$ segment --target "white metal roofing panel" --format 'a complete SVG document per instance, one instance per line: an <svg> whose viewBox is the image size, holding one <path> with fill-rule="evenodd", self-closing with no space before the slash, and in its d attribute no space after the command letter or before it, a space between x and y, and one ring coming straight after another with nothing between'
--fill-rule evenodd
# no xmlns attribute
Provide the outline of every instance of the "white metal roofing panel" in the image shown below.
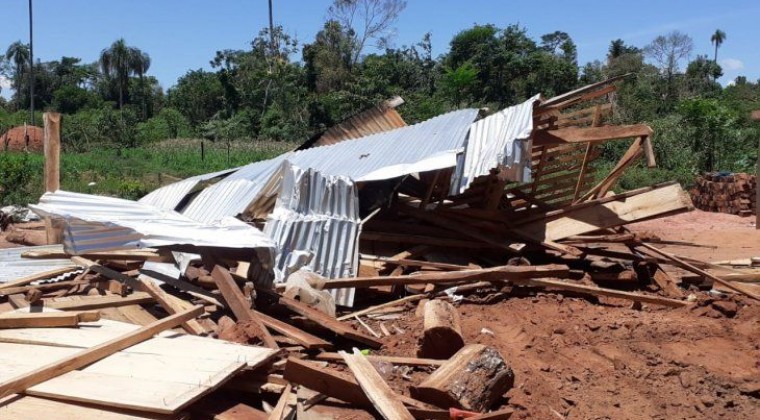
<svg viewBox="0 0 760 420"><path fill-rule="evenodd" d="M68 252L75 254L111 249L154 247L172 245L191 245L207 247L234 248L264 248L272 250L275 244L259 230L233 218L224 218L214 225L200 223L174 211L160 209L150 205L122 199L60 191L47 193L42 196L39 204L30 206L34 212L44 217L63 220L66 226L64 232L65 239L64 246Z"/></svg>
<svg viewBox="0 0 760 420"><path fill-rule="evenodd" d="M531 178L530 157L531 143L530 138L533 125L533 105L539 98L538 94L524 103L504 109L472 124L463 155L460 156L454 176L452 177L451 190L452 195L463 193L473 180L479 176L487 175L491 169L496 168L502 165L509 170L507 173L513 181L524 182L530 182Z"/></svg>
<svg viewBox="0 0 760 420"><path fill-rule="evenodd" d="M51 245L30 247L23 247L0 249L0 283L3 283L27 276L66 267L77 267L69 258L43 259L23 258L22 253L29 251L63 251L63 247L59 244L55 245Z"/></svg>
<svg viewBox="0 0 760 420"><path fill-rule="evenodd" d="M195 176L162 187L155 190L138 200L139 202L152 205L159 208L167 210L175 210L182 200L201 182L205 181L236 171L237 167L217 172Z"/></svg>
<svg viewBox="0 0 760 420"><path fill-rule="evenodd" d="M358 237L361 225L359 214L358 197L356 186L349 178L340 176L323 176L312 169L304 170L285 163L283 167L283 177L280 194L273 211L269 216L264 230L277 244L276 267L282 270L291 265L291 258L297 258L300 250L310 252L313 256L307 266L313 271L328 278L349 277L356 275L358 264ZM353 305L354 289L340 289L331 291L338 305L349 306Z"/></svg>

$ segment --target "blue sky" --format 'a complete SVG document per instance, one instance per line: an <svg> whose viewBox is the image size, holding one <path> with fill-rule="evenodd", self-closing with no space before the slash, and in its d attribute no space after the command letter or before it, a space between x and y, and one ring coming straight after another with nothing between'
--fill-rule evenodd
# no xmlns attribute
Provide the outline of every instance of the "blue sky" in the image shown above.
<svg viewBox="0 0 760 420"><path fill-rule="evenodd" d="M711 2L702 0L564 1L408 0L408 5L396 25L395 45L399 46L418 42L426 32L431 32L435 55L445 52L449 41L455 33L474 24L492 23L501 27L514 23L525 26L533 38L557 30L568 32L578 45L579 63L603 58L611 39L620 38L634 45L643 46L658 35L677 29L689 34L695 41L695 54L713 54L710 36L717 27L727 32L727 38L719 53L719 61L723 66L725 75L721 80L724 84L742 74L753 80L760 78L760 55L758 50L760 3L755 0ZM166 90L189 69L207 68L216 50L246 48L249 41L268 23L266 0L34 0L35 39L35 57L44 60L58 59L63 55L80 57L86 62L96 61L100 51L119 37L149 53L153 63L149 73L157 77ZM274 0L275 21L302 42L310 42L321 27L331 0ZM0 0L0 49L19 39L28 41L27 0ZM9 96L7 80L0 80L3 96Z"/></svg>

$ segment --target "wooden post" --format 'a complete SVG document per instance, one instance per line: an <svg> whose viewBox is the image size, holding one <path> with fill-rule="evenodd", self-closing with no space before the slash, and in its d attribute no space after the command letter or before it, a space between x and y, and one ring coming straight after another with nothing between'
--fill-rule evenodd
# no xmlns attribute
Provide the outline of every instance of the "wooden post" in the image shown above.
<svg viewBox="0 0 760 420"><path fill-rule="evenodd" d="M44 175L44 187L46 192L52 192L57 191L60 187L60 113L47 112L43 114L44 128L44 154L45 158Z"/></svg>
<svg viewBox="0 0 760 420"><path fill-rule="evenodd" d="M758 141L758 152L756 172L756 205L755 209L756 217L756 230L760 230L760 187L757 183L760 179L760 138ZM754 121L760 122L760 109L752 112L751 116Z"/></svg>

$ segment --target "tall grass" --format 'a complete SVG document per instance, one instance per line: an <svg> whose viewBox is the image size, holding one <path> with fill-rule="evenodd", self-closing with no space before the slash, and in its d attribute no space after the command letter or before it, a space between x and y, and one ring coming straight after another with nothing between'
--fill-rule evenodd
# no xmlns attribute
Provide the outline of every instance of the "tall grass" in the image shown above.
<svg viewBox="0 0 760 420"><path fill-rule="evenodd" d="M240 166L250 163L271 158L295 148L297 144L282 142L247 141L233 141L228 144L204 141L203 159L201 155L201 139L173 139L136 148L122 149L110 147L96 147L87 152L77 153L64 152L61 156L61 188L70 191L137 199L163 184L169 183L177 179ZM0 164L25 172L23 178L26 185L7 185L4 191L0 189L0 204L19 204L36 203L43 190L43 173L44 157L40 154L7 153L2 155Z"/></svg>

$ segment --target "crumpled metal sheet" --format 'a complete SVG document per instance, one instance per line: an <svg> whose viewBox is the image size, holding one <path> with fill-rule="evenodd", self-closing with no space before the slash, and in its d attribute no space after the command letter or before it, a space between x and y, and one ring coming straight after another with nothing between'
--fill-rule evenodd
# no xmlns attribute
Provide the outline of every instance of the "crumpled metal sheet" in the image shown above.
<svg viewBox="0 0 760 420"><path fill-rule="evenodd" d="M139 202L151 205L166 210L177 210L177 207L182 201L199 183L213 179L236 171L237 167L217 172L195 176L165 186L155 190L138 200Z"/></svg>
<svg viewBox="0 0 760 420"><path fill-rule="evenodd" d="M274 243L258 229L233 218L225 218L214 224L200 223L174 211L165 210L146 204L122 199L61 191L43 194L38 205L29 206L33 211L43 217L50 217L55 223L62 222L64 226L64 247L68 253L77 255L83 253L119 249L155 247L173 245L192 245L202 247L261 249L273 251Z"/></svg>
<svg viewBox="0 0 760 420"><path fill-rule="evenodd" d="M539 98L538 94L524 103L507 108L473 123L464 147L464 153L460 155L452 181L450 193L454 195L464 192L476 177L489 174L490 170L501 166L505 168L509 179L519 182L531 182L531 136L533 124L533 105Z"/></svg>
<svg viewBox="0 0 760 420"><path fill-rule="evenodd" d="M70 267L75 274L77 266L68 258L43 259L25 258L21 255L28 251L49 251L58 252L63 251L63 247L59 244L41 246L0 249L0 283L11 281L24 277L61 268ZM64 274L43 280L58 280L69 276L71 274Z"/></svg>
<svg viewBox="0 0 760 420"><path fill-rule="evenodd" d="M280 193L273 211L268 217L264 231L277 244L276 267L283 271L305 252L311 253L312 257L306 266L312 271L328 278L350 277L356 275L358 268L358 237L361 226L361 220L359 215L358 194L356 186L349 178L341 176L325 176L312 169L302 169L285 162L282 169L282 180ZM353 305L354 289L337 289L331 291L338 305L349 306Z"/></svg>

